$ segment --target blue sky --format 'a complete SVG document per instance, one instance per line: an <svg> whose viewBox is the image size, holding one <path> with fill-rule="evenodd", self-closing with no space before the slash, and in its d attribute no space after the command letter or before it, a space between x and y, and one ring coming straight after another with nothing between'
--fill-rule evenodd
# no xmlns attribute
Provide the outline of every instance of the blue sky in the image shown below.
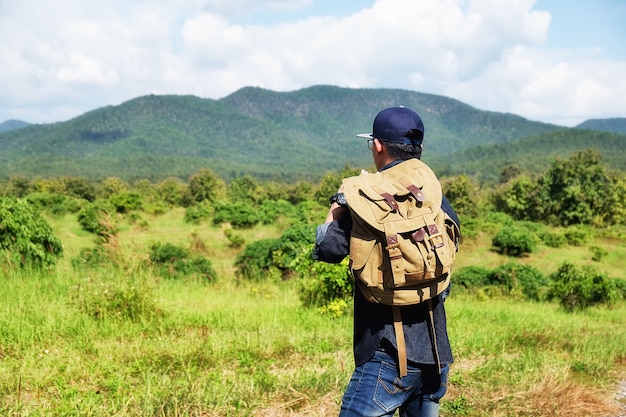
<svg viewBox="0 0 626 417"><path fill-rule="evenodd" d="M601 55L607 59L626 59L626 46L624 42L626 38L626 1L620 0L576 1L554 0L538 0L535 7L540 9L544 8L552 13L552 18L548 33L547 46L554 49L565 48L602 48Z"/></svg>
<svg viewBox="0 0 626 417"><path fill-rule="evenodd" d="M277 91L292 91L319 83L352 88L398 88L448 96L484 110L514 113L532 120L572 126L591 118L626 117L626 29L626 1L503 0L379 0L357 1L317 0L111 0L104 2L93 0L0 0L0 109L0 121L15 119L36 123L48 123L67 120L94 109L148 94L187 94L218 99L246 86L257 86Z"/></svg>

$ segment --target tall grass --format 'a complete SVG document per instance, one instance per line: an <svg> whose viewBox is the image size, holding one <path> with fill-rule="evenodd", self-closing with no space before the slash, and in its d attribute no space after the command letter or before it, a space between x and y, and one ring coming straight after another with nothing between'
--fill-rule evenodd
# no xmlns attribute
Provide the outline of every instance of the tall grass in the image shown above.
<svg viewBox="0 0 626 417"><path fill-rule="evenodd" d="M231 270L236 250L227 246L222 227L208 225L190 226L183 223L181 212L146 219L149 227L124 224L118 242L124 261L121 266L94 270L74 270L69 262L82 248L93 244L93 238L80 232L71 216L53 220L65 247L66 257L53 272L14 272L0 276L0 416L324 416L337 414L341 395L352 370L352 318L326 315L299 305L296 281L237 282ZM455 355L448 395L442 400L442 416L611 416L611 398L617 378L626 370L626 304L622 302L612 309L593 308L581 313L566 313L557 304L524 302L504 298L478 299L454 293L448 300L449 330ZM206 283L195 279L167 280L140 265L151 241L197 244L198 237L219 273L218 282ZM270 226L254 228L246 233L247 241L280 234ZM472 255L485 249L468 245L460 262L468 262Z"/></svg>

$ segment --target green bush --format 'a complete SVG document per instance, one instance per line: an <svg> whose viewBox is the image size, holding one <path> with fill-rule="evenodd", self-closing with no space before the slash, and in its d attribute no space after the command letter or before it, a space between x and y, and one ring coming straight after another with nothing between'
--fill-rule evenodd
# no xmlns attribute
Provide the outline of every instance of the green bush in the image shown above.
<svg viewBox="0 0 626 417"><path fill-rule="evenodd" d="M235 260L236 273L238 277L250 279L261 279L268 275L273 276L279 272L283 278L288 278L296 269L301 254L308 251L309 247L315 238L315 226L298 223L291 226L283 232L279 239L265 239L248 244L243 252Z"/></svg>
<svg viewBox="0 0 626 417"><path fill-rule="evenodd" d="M614 284L616 289L618 298L622 299L626 299L626 279L616 278L614 280Z"/></svg>
<svg viewBox="0 0 626 417"><path fill-rule="evenodd" d="M110 215L113 211L112 207L105 202L99 201L100 202L86 204L77 214L77 219L82 229L88 232L96 234L99 236L105 236L117 233L117 226Z"/></svg>
<svg viewBox="0 0 626 417"><path fill-rule="evenodd" d="M198 224L205 220L210 219L213 215L213 210L208 203L202 203L193 205L186 208L183 220L187 223L194 224Z"/></svg>
<svg viewBox="0 0 626 417"><path fill-rule="evenodd" d="M600 304L612 305L620 296L615 280L611 280L599 272L594 268L588 266L578 267L570 263L565 262L558 270L550 276L551 284L548 296L559 300L560 304L568 311L581 310L594 305L602 305Z"/></svg>
<svg viewBox="0 0 626 417"><path fill-rule="evenodd" d="M517 263L507 263L496 268L489 273L489 283L504 287L511 294L518 294L527 299L538 301L544 299L547 291L548 281L546 277L537 269L529 265L525 265Z"/></svg>
<svg viewBox="0 0 626 417"><path fill-rule="evenodd" d="M238 248L242 247L245 243L245 239L240 235L234 232L234 230L229 228L224 230L224 236L228 239L229 243L228 247L234 248Z"/></svg>
<svg viewBox="0 0 626 417"><path fill-rule="evenodd" d="M142 209L142 197L138 193L126 191L114 194L109 197L109 200L114 209L118 213L128 213L132 211Z"/></svg>
<svg viewBox="0 0 626 417"><path fill-rule="evenodd" d="M567 243L567 238L563 235L559 233L551 232L547 231L539 235L542 242L547 246L553 248L559 248L565 246Z"/></svg>
<svg viewBox="0 0 626 417"><path fill-rule="evenodd" d="M281 217L292 219L298 218L298 209L292 204L285 200L264 200L259 207L259 211L262 224L272 224Z"/></svg>
<svg viewBox="0 0 626 417"><path fill-rule="evenodd" d="M63 253L62 243L55 235L52 228L27 201L18 199L0 197L0 264L21 268L26 267L46 267L55 265L57 260Z"/></svg>
<svg viewBox="0 0 626 417"><path fill-rule="evenodd" d="M280 241L274 238L268 238L249 243L244 249L236 258L234 264L236 269L235 272L237 278L243 278L251 280L260 280L274 275L279 270L273 264L273 259L272 255L275 249L278 248Z"/></svg>
<svg viewBox="0 0 626 417"><path fill-rule="evenodd" d="M602 259L608 255L608 251L605 249L601 247L595 246L591 246L590 249L592 253L592 259L594 262L598 262L602 261Z"/></svg>
<svg viewBox="0 0 626 417"><path fill-rule="evenodd" d="M74 257L71 261L72 266L77 269L80 268L90 268L95 269L111 265L112 262L109 251L101 245L97 245L91 248L83 248L80 252L78 256Z"/></svg>
<svg viewBox="0 0 626 417"><path fill-rule="evenodd" d="M532 234L525 228L519 225L505 225L496 234L492 240L493 247L501 254L519 257L525 254L535 251L536 243Z"/></svg>
<svg viewBox="0 0 626 417"><path fill-rule="evenodd" d="M26 200L38 209L43 211L44 210L56 216L61 216L67 213L77 213L81 206L80 200L60 194L52 194L44 192L38 192L36 193L32 193L26 196Z"/></svg>
<svg viewBox="0 0 626 417"><path fill-rule="evenodd" d="M283 271L292 271L295 267L296 261L301 253L307 250L311 243L315 241L315 226L298 223L291 226L284 231L280 238L277 246L272 253L273 264Z"/></svg>
<svg viewBox="0 0 626 417"><path fill-rule="evenodd" d="M302 304L307 307L322 307L326 312L338 315L347 311L344 309L337 309L337 307L344 306L339 301L347 300L351 298L355 289L354 279L349 269L347 256L341 263L334 264L312 260L311 253L314 246L310 245L307 251L304 251L299 258L297 270L300 277L299 298Z"/></svg>
<svg viewBox="0 0 626 417"><path fill-rule="evenodd" d="M149 320L163 316L163 312L156 304L153 289L145 279L137 279L137 275L141 278L141 274L133 273L128 275L134 278L104 279L100 280L90 279L83 281L76 289L76 293L73 300L82 312L98 320L117 319L135 321Z"/></svg>
<svg viewBox="0 0 626 417"><path fill-rule="evenodd" d="M215 214L213 220L214 224L218 224L226 222L231 224L233 228L248 228L252 227L260 222L261 218L259 211L252 204L245 202L236 202L234 203L217 203L215 207Z"/></svg>
<svg viewBox="0 0 626 417"><path fill-rule="evenodd" d="M193 254L187 249L168 243L163 244L159 243L153 243L150 248L151 249L149 259L157 268L158 273L162 276L168 278L198 277L211 283L217 279L217 275L209 259L197 254Z"/></svg>
<svg viewBox="0 0 626 417"><path fill-rule="evenodd" d="M583 246L587 242L593 237L593 232L591 228L585 226L579 225L567 227L564 233L566 239L569 244L575 246Z"/></svg>
<svg viewBox="0 0 626 417"><path fill-rule="evenodd" d="M463 289L470 290L485 286L489 283L489 275L490 271L486 268L478 266L467 266L454 271L452 275L453 288L459 286Z"/></svg>

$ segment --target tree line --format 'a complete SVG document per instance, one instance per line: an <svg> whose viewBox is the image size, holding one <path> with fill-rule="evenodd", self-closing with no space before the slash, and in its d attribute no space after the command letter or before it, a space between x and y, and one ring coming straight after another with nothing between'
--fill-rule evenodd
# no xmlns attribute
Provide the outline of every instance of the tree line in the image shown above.
<svg viewBox="0 0 626 417"><path fill-rule="evenodd" d="M51 267L62 253L62 245L39 213L45 212L51 215L75 214L82 228L100 237L100 244L84 251L74 265L97 265L111 261L106 246L117 233L116 218L136 216L140 212L159 215L175 207L185 207L185 221L190 223L209 222L231 224L224 234L230 246L242 248L235 262L237 278L244 279L303 276L301 293L304 305L320 305L332 310L343 304L353 288L345 265L328 265L310 262L310 252L316 226L324 217L330 196L336 191L344 177L358 174L358 169L346 166L340 172L328 173L319 183L303 182L292 184L261 182L250 176L242 176L227 183L210 169L201 169L186 181L176 178L169 178L156 183L144 180L130 184L114 176L97 183L77 177L36 178L14 176L0 186L0 259L16 267ZM493 240L493 249L511 256L521 256L532 252L538 236L548 247L584 239L572 229L562 236L541 227L578 225L601 228L626 224L626 181L623 173L611 171L603 165L600 153L588 150L555 161L543 172L533 173L509 166L501 172L499 184L491 188L482 187L476 180L466 175L443 179L444 192L460 216L464 237L470 239L484 227L486 217L500 226ZM211 281L217 279L209 262L186 249L167 244L153 244L149 256L152 266L174 275L194 273ZM539 272L511 266L502 276L502 271L474 270L459 271L455 278L461 287L471 288L491 281L511 285L510 276L516 277L516 285L525 282L532 286L546 286ZM285 219L286 228L281 237L246 243L237 230L275 222L280 218ZM574 284L577 270L565 265L555 277ZM605 281L588 271L578 274L596 283ZM524 293L546 294L533 287ZM582 287L583 294L589 293L588 287ZM562 284L570 292L571 285ZM605 255L598 249L597 257Z"/></svg>

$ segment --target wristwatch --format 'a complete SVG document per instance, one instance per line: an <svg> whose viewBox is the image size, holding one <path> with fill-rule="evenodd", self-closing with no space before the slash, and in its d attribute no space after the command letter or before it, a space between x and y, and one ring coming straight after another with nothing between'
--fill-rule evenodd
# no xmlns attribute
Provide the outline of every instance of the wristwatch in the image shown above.
<svg viewBox="0 0 626 417"><path fill-rule="evenodd" d="M335 193L330 199L330 204L335 203L339 204L341 206L347 206L347 204L344 193Z"/></svg>

